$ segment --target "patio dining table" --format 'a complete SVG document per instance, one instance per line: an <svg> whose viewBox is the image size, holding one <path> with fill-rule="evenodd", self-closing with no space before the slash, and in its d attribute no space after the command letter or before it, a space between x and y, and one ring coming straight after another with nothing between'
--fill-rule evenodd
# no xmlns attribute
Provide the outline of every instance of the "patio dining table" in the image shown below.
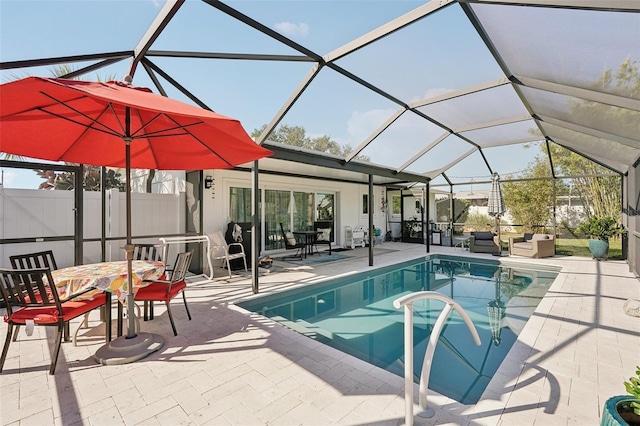
<svg viewBox="0 0 640 426"><path fill-rule="evenodd" d="M306 258L309 253L313 254L313 247L316 239L318 235L322 234L322 231L308 230L306 231L293 231L293 234L296 235L303 236L304 238L305 249L304 250L304 257Z"/></svg>
<svg viewBox="0 0 640 426"><path fill-rule="evenodd" d="M112 294L115 294L119 302L118 309L118 336L122 336L122 305L125 301L128 290L127 261L111 261L73 266L52 271L52 275L59 294L63 297L67 295L87 290L94 289L79 296L80 299L92 298L96 293L105 292L107 297L105 315L107 341L111 341L111 302ZM135 294L138 289L146 285L145 280L157 280L164 274L165 266L164 262L154 261L134 260L132 264L132 271L133 293Z"/></svg>

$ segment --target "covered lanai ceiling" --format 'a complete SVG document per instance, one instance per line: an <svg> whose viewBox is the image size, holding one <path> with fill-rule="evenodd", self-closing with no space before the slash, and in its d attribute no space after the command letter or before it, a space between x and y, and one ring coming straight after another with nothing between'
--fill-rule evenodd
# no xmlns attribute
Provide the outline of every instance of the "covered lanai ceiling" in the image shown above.
<svg viewBox="0 0 640 426"><path fill-rule="evenodd" d="M171 1L165 2L0 2L2 82L29 74L50 76L54 64L69 64L72 70L66 77L96 78L132 76L134 84L240 119L249 133L266 126L256 141L274 150L276 159L262 160L260 168L365 181L368 173L376 174L375 183L427 182L437 185L488 181L492 172L518 179L537 155L548 161L548 177L559 177L548 146L555 144L588 157L613 172L624 173L640 159L640 2L627 0L508 1L504 0L416 1ZM352 147L339 155L327 155L272 142L272 132L282 125L303 127L310 139L326 135L339 145ZM295 161L296 167L284 166L280 160ZM53 7L63 18L51 19Z"/></svg>

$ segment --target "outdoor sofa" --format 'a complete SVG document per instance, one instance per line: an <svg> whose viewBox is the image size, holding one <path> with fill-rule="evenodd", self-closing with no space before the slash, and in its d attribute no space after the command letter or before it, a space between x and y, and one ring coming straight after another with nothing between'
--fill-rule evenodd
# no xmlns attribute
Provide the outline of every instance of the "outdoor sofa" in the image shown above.
<svg viewBox="0 0 640 426"><path fill-rule="evenodd" d="M471 233L471 236L469 242L469 248L470 252L481 253L500 253L500 241L498 236L494 233L490 231L476 231Z"/></svg>
<svg viewBox="0 0 640 426"><path fill-rule="evenodd" d="M509 238L509 254L512 255L523 256L533 258L551 257L555 255L555 240L554 235L548 234L542 234L538 233L532 234L526 233L523 237Z"/></svg>

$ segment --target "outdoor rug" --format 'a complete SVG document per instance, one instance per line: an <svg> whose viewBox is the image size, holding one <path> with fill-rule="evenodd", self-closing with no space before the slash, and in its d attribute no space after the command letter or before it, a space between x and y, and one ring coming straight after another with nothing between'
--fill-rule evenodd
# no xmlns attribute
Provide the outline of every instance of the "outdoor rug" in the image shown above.
<svg viewBox="0 0 640 426"><path fill-rule="evenodd" d="M327 252L323 252L320 255L316 254L312 255L308 255L307 257L300 260L296 258L288 257L276 257L272 258L276 261L283 262L303 266L315 265L347 259L355 257L342 253L338 253L332 252L331 256Z"/></svg>

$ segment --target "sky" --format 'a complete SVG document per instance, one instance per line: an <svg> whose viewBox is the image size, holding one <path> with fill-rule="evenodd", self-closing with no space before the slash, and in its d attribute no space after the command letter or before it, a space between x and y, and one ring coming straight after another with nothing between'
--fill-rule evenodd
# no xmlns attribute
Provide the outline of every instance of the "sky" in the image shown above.
<svg viewBox="0 0 640 426"><path fill-rule="evenodd" d="M453 4L404 29L337 61L337 65L376 85L389 94L407 103L505 77L459 5ZM129 50L135 47L164 4L161 0L108 1L94 0L0 0L0 62ZM271 121L311 70L311 63L240 60L235 61L153 57L153 62L178 81L216 112L239 119L249 133ZM303 1L226 1L231 7L324 57L345 44L422 5L422 1L311 0ZM281 124L304 127L309 137L327 135L342 145L358 146L400 108L397 104L325 67L287 114ZM189 0L181 8L151 49L231 53L255 53L295 55L299 53L199 1ZM362 152L375 163L399 167L421 149L442 135L444 129L404 113L391 127ZM479 94L475 103L463 110L461 105L437 110L438 104L423 108L426 113L437 115L452 128L489 120L502 107L504 118L527 113L510 87L504 86L499 95ZM427 156L409 167L409 171L422 172L436 169L465 154L471 146L452 137L433 150L437 155ZM511 27L520 26L519 45L535 45L529 38L541 29L526 15L516 17L490 14L494 9L478 6L478 12L493 18L500 29L506 21ZM538 151L520 149L516 163L513 153L500 154L504 149L491 148L484 151L493 159L500 174L522 171ZM490 178L490 172L480 158L452 171L453 178L482 180ZM4 83L28 75L51 76L51 67L0 71L0 82ZM15 177L15 171L4 169L4 187L38 185L42 180L27 177L29 170ZM129 59L97 71L99 79L122 79L128 70ZM134 76L133 85L153 87L152 81L140 65ZM169 96L191 103L183 94L161 79ZM497 129L478 136L492 142L500 142L501 135ZM514 130L520 139L528 136L531 121ZM617 62L620 48L609 48L610 62ZM85 79L96 79L96 73L91 73ZM583 54L568 59L579 61ZM89 63L74 64L78 69Z"/></svg>

